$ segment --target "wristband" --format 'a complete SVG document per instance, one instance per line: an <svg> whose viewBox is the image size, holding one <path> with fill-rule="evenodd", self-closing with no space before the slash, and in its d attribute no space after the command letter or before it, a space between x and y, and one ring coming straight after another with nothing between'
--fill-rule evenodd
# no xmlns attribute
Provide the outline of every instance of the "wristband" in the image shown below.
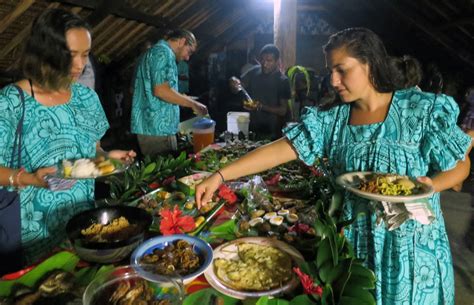
<svg viewBox="0 0 474 305"><path fill-rule="evenodd" d="M15 181L16 179L17 188L21 189L22 188L25 186L21 184L19 179L21 175L22 174L26 171L25 170L24 168L20 168L20 170L18 170L16 174L16 178Z"/></svg>
<svg viewBox="0 0 474 305"><path fill-rule="evenodd" d="M222 183L226 181L225 180L224 177L220 171L221 170L217 170L216 173L221 177L222 181Z"/></svg>

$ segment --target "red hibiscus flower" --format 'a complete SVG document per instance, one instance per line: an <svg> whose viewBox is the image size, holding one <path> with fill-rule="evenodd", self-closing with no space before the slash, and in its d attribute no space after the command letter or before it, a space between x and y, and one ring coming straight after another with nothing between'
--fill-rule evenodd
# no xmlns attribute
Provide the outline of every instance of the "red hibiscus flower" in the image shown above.
<svg viewBox="0 0 474 305"><path fill-rule="evenodd" d="M294 267L293 270L298 276L302 285L304 289L304 293L307 294L316 294L320 296L321 298L323 291L323 290L321 286L315 284L313 280L309 275L302 272L299 267Z"/></svg>
<svg viewBox="0 0 474 305"><path fill-rule="evenodd" d="M218 197L219 197L225 200L228 204L232 204L236 202L237 201L237 197L235 194L227 185L223 184L219 187L218 192Z"/></svg>
<svg viewBox="0 0 474 305"><path fill-rule="evenodd" d="M194 219L190 216L181 216L182 212L178 206L174 206L174 210L172 211L166 207L160 211L161 220L160 225L160 230L163 235L180 234L180 233L189 232L195 229L195 223Z"/></svg>
<svg viewBox="0 0 474 305"><path fill-rule="evenodd" d="M274 176L264 182L269 186L272 186L277 185L281 178L281 174L279 173L275 174Z"/></svg>
<svg viewBox="0 0 474 305"><path fill-rule="evenodd" d="M323 173L316 168L312 166L309 166L309 169L313 175L314 176L320 177L324 175Z"/></svg>
<svg viewBox="0 0 474 305"><path fill-rule="evenodd" d="M152 190L156 189L160 187L160 184L157 182L153 182L149 184L148 183L148 187Z"/></svg>

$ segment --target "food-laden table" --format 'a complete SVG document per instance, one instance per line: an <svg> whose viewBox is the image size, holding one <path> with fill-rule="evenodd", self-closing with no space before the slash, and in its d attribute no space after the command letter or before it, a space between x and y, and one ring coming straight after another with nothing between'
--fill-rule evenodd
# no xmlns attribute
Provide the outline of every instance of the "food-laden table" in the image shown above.
<svg viewBox="0 0 474 305"><path fill-rule="evenodd" d="M235 141L230 143L212 145L199 153L186 155L183 151L178 157L146 157L119 176L110 176L107 181L110 188L110 197L100 201L97 205L128 205L143 208L155 217L147 237L184 232L209 242L214 248L241 238L246 238L257 243L281 243L301 254L301 260L295 260L292 277L297 283L285 293L268 296L263 292L261 297L239 300L236 294L209 284L208 276L201 275L185 286L186 295L183 304L357 304L376 304L370 291L374 286L375 276L355 257L351 247L343 233L343 227L351 223L341 220L342 194L337 189L323 161L310 168L295 161L253 177L249 177L223 185L217 193L212 206L201 212L189 199L194 193L194 186L211 173L265 142ZM7 297L16 291L18 286L37 287L43 276L52 270L59 269L73 274L77 283L74 287L85 287L94 277L114 266L86 263L80 259L67 242L58 251L39 264L3 278L0 282L0 297L4 297L2 304L10 304ZM171 223L180 217L188 217L193 224L181 228ZM61 304L75 304L73 298ZM127 260L117 264L128 264Z"/></svg>

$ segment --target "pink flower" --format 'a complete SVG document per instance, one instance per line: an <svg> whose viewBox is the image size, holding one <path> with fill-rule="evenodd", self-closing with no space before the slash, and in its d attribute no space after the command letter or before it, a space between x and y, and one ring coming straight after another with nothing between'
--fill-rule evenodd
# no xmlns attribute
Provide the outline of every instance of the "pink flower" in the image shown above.
<svg viewBox="0 0 474 305"><path fill-rule="evenodd" d="M298 234L305 233L309 231L310 230L310 226L306 224L300 223L298 223L288 228L288 231L291 232L296 232Z"/></svg>
<svg viewBox="0 0 474 305"><path fill-rule="evenodd" d="M200 162L201 160L201 154L199 153L195 153L197 154L189 154L188 156L189 158L194 160L196 162Z"/></svg>
<svg viewBox="0 0 474 305"><path fill-rule="evenodd" d="M165 186L166 186L172 183L176 180L175 176L170 176L163 180L162 185Z"/></svg>
<svg viewBox="0 0 474 305"><path fill-rule="evenodd" d="M274 176L264 182L269 186L272 186L277 185L281 178L280 172L274 175Z"/></svg>
<svg viewBox="0 0 474 305"><path fill-rule="evenodd" d="M160 211L161 220L160 225L160 230L163 235L167 235L178 234L191 231L195 229L195 222L192 216L181 216L182 212L178 206L174 206L174 210L172 211L166 207Z"/></svg>
<svg viewBox="0 0 474 305"><path fill-rule="evenodd" d="M321 298L323 291L323 290L321 286L317 285L315 285L314 281L309 275L302 272L299 267L294 267L293 270L298 276L302 285L304 289L304 293L307 294L316 294L320 296Z"/></svg>

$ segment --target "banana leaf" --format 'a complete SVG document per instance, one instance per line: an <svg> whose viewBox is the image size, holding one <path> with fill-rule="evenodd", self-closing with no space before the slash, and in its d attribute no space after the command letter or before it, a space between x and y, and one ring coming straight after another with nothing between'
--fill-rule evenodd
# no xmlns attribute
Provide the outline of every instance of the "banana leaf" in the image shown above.
<svg viewBox="0 0 474 305"><path fill-rule="evenodd" d="M209 304L234 305L240 304L240 300L232 298L223 294L212 288L207 288L195 292L187 296L184 300L182 304L184 305Z"/></svg>
<svg viewBox="0 0 474 305"><path fill-rule="evenodd" d="M14 280L4 280L0 281L0 296L7 296L10 294L12 286L17 283L25 285L29 287L34 287L37 281L50 271L58 269L63 270L69 272L73 272L76 266L79 261L79 257L70 252L64 251L56 254L50 257L28 272L19 278Z"/></svg>

